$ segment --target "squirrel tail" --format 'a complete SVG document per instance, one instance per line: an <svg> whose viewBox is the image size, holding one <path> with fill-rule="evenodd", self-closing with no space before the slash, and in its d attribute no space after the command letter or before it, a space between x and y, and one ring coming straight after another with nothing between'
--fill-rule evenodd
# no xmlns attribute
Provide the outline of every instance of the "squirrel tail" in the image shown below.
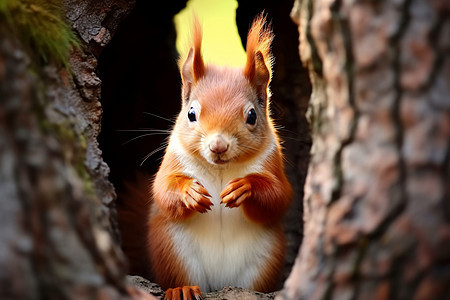
<svg viewBox="0 0 450 300"><path fill-rule="evenodd" d="M128 260L129 266L129 274L139 275L147 278L151 278L149 256L147 244L148 228L148 222L150 213L151 199L151 180L149 175L136 171L134 178L124 181L121 187L117 188L117 211L119 228L122 240L122 248Z"/></svg>

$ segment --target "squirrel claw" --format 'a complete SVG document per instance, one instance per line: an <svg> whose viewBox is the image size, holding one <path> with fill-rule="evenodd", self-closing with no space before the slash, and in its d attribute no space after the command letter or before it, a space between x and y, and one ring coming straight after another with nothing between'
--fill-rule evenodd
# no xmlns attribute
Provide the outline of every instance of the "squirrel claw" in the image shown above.
<svg viewBox="0 0 450 300"><path fill-rule="evenodd" d="M211 210L211 206L213 206L213 204L208 197L212 197L208 192L197 180L193 179L191 183L186 188L183 193L182 199L185 206L189 209L194 210L200 213L205 213L209 210Z"/></svg>
<svg viewBox="0 0 450 300"><path fill-rule="evenodd" d="M165 294L164 300L174 300L189 299L193 299L192 297L197 300L202 299L201 292L200 288L197 286L182 286L184 287L168 288Z"/></svg>
<svg viewBox="0 0 450 300"><path fill-rule="evenodd" d="M220 203L225 204L226 207L231 208L239 207L243 202L251 196L251 185L247 178L239 178L231 181L225 188L220 195L222 199Z"/></svg>

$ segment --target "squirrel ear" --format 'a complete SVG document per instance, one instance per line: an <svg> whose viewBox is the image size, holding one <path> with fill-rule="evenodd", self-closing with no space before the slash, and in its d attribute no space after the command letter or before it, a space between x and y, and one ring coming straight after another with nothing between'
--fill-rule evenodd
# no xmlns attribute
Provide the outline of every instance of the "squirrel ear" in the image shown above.
<svg viewBox="0 0 450 300"><path fill-rule="evenodd" d="M264 103L260 103L265 106L267 102L268 94L268 89L271 77L271 74L265 63L263 54L259 51L257 51L254 56L250 65L248 61L245 69L244 70L244 74L247 78L253 87L256 91L259 100Z"/></svg>
<svg viewBox="0 0 450 300"><path fill-rule="evenodd" d="M202 30L199 22L196 16L194 16L193 27L193 47L191 47L187 56L182 66L180 65L182 81L183 81L183 98L186 99L189 95L192 84L195 84L198 80L204 76L205 72L205 67L201 53L202 34Z"/></svg>
<svg viewBox="0 0 450 300"><path fill-rule="evenodd" d="M272 65L272 55L270 49L271 43L273 39L273 34L270 28L270 26L266 25L266 17L262 14L254 20L248 34L246 47L247 57L246 65L245 65L243 73L255 90L260 101L263 106L266 106L269 96L269 84L271 79Z"/></svg>
<svg viewBox="0 0 450 300"><path fill-rule="evenodd" d="M187 57L181 69L181 72L183 83L196 83L204 75L205 69L203 60L199 50L198 51L191 48Z"/></svg>

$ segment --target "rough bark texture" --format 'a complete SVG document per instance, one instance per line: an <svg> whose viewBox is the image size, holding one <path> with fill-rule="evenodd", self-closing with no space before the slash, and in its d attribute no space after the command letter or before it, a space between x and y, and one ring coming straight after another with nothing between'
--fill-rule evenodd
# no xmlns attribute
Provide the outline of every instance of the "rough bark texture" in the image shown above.
<svg viewBox="0 0 450 300"><path fill-rule="evenodd" d="M109 173L109 168L103 160L97 139L100 133L102 115L103 111L100 102L102 80L98 76L98 57L101 51L111 40L120 23L135 5L134 0L98 1L65 0L66 16L82 40L84 52L75 51L71 57L71 65L73 73L73 83L72 90L65 95L68 99L65 109L71 111L70 118L77 131L86 141L86 155L85 164L93 180L94 189L102 204L102 212L107 216L108 226L110 231L117 241L119 237L114 206L114 201L116 197L113 187L108 179Z"/></svg>
<svg viewBox="0 0 450 300"><path fill-rule="evenodd" d="M107 178L109 170L101 158L96 138L100 130L101 109L98 100L101 84L95 73L97 61L86 44L97 45L88 39L84 41L85 51L75 51L70 60L72 67L73 77L64 70L52 64L41 66L31 61L28 52L1 19L0 26L0 195L1 202L0 219L0 299L126 299L131 292L136 298L152 298L126 286L123 255L114 239L117 235L113 212L114 191ZM90 21L73 20L78 24L77 32L84 38L93 25L103 23L110 13L130 10L133 2L109 2L107 7L85 1L66 1L67 7L83 16L88 9ZM117 27L120 19L116 16L113 27Z"/></svg>
<svg viewBox="0 0 450 300"><path fill-rule="evenodd" d="M450 142L450 9L448 1L325 1L297 0L291 16L299 25L301 58L310 70L313 87L309 114L313 138L312 155L305 188L304 209L304 240L294 268L279 299L450 299L449 251L450 241L449 206Z"/></svg>
<svg viewBox="0 0 450 300"><path fill-rule="evenodd" d="M242 299L249 300L269 300L274 299L276 293L270 293L266 294L234 287L224 287L222 290L214 292L207 293L203 295L203 299L206 300ZM157 285L151 282L146 279L139 276L128 276L127 278L129 283L148 293L152 294L158 297L164 297L164 291Z"/></svg>

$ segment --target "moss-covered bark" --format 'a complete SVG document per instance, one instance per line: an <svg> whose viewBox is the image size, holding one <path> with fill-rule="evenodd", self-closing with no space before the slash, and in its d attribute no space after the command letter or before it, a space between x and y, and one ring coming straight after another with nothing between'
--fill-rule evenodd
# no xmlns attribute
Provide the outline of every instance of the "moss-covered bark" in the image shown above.
<svg viewBox="0 0 450 300"><path fill-rule="evenodd" d="M62 64L65 68L69 69L69 55L72 48L80 45L77 36L66 21L64 13L65 11L61 0L4 0L0 2L0 15L2 19L2 26L15 34L20 40L21 45L31 57L36 65L42 65L48 63Z"/></svg>

